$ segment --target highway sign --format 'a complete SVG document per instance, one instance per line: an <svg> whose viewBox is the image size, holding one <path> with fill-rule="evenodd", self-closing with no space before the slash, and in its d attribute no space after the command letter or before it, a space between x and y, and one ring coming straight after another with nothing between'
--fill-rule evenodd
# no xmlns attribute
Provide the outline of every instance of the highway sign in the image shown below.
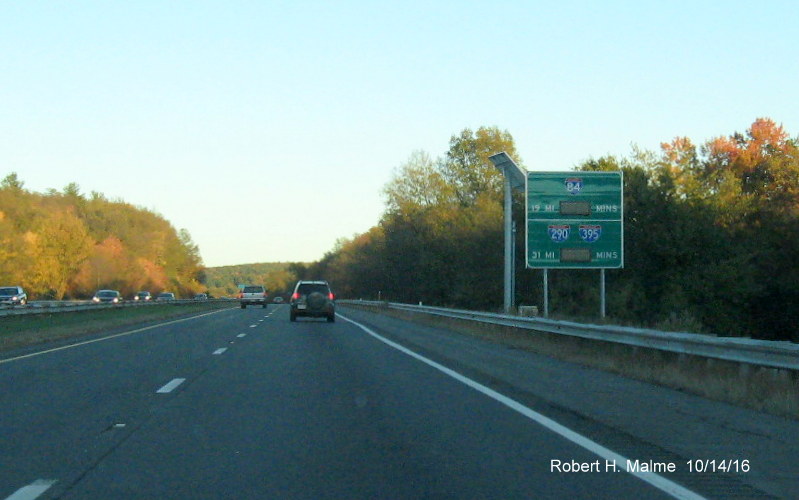
<svg viewBox="0 0 799 500"><path fill-rule="evenodd" d="M617 172L527 172L527 268L623 268L623 219L622 174Z"/></svg>

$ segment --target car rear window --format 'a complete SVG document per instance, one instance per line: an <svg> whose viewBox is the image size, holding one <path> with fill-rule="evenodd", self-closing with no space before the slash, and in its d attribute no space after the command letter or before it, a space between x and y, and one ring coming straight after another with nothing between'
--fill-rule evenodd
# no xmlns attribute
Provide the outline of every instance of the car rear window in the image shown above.
<svg viewBox="0 0 799 500"><path fill-rule="evenodd" d="M243 291L245 293L263 293L265 289L261 286L246 286Z"/></svg>
<svg viewBox="0 0 799 500"><path fill-rule="evenodd" d="M300 284L298 288L298 293L304 295L310 294L314 292L318 292L326 295L329 293L329 289L327 285L323 284L306 283L304 284Z"/></svg>
<svg viewBox="0 0 799 500"><path fill-rule="evenodd" d="M117 296L117 292L113 291L101 291L96 294L100 297L115 297Z"/></svg>
<svg viewBox="0 0 799 500"><path fill-rule="evenodd" d="M17 292L17 288L0 288L0 295L15 295L19 292Z"/></svg>

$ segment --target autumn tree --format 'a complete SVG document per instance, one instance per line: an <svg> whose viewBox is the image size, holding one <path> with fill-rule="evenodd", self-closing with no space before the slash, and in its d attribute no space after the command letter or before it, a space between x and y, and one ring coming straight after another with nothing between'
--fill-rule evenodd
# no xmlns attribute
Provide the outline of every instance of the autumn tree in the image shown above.
<svg viewBox="0 0 799 500"><path fill-rule="evenodd" d="M155 291L169 287L188 294L201 287L203 268L198 249L187 232L180 234L161 216L120 201L111 201L101 194L94 192L87 198L76 183L70 183L61 191L52 189L43 194L28 191L17 175L13 172L0 181L0 272L4 282L18 283L26 288L31 298L85 297L101 286L117 288L130 294L139 287L151 288Z"/></svg>

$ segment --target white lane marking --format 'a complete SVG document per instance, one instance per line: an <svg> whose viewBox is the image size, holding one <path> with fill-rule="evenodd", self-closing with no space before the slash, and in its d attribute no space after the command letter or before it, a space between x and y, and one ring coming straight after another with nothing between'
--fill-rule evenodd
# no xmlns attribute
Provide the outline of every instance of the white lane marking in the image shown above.
<svg viewBox="0 0 799 500"><path fill-rule="evenodd" d="M403 346L381 336L362 324L339 314L337 315L343 319L357 326L374 338L426 364L464 384L478 391L541 425L568 440L608 461L613 461L621 466L621 470L626 470L627 458L589 439L516 401L501 394L442 365L426 358ZM627 472L677 499L686 500L704 500L702 496L657 474L650 472Z"/></svg>
<svg viewBox="0 0 799 500"><path fill-rule="evenodd" d="M51 349L28 354L12 358L4 359L0 360L0 364L32 357L53 352L59 351L93 343L108 340L119 337L125 336L168 325L190 320L229 310L230 309L221 309L212 312L199 315L158 324L100 338Z"/></svg>
<svg viewBox="0 0 799 500"><path fill-rule="evenodd" d="M157 393L169 393L176 388L186 380L185 378L175 378L165 385L159 389L158 389Z"/></svg>
<svg viewBox="0 0 799 500"><path fill-rule="evenodd" d="M19 489L7 498L6 500L33 500L37 498L41 495L57 482L56 480L39 479L30 484Z"/></svg>
<svg viewBox="0 0 799 500"><path fill-rule="evenodd" d="M228 348L219 348L213 352L213 355L220 355L224 353L227 349Z"/></svg>
<svg viewBox="0 0 799 500"><path fill-rule="evenodd" d="M246 334L242 333L236 336L239 338L247 337L246 336Z"/></svg>
<svg viewBox="0 0 799 500"><path fill-rule="evenodd" d="M250 328L255 328L259 325L256 324L252 324L254 325L250 325Z"/></svg>

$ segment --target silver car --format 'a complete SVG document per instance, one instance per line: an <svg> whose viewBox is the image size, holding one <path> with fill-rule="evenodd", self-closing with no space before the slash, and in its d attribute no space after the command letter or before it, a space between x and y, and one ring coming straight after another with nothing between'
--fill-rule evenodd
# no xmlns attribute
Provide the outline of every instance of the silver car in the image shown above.
<svg viewBox="0 0 799 500"><path fill-rule="evenodd" d="M16 286L9 286L7 287L0 287L0 304L4 304L13 306L16 305L25 305L27 302L27 295L22 287Z"/></svg>

